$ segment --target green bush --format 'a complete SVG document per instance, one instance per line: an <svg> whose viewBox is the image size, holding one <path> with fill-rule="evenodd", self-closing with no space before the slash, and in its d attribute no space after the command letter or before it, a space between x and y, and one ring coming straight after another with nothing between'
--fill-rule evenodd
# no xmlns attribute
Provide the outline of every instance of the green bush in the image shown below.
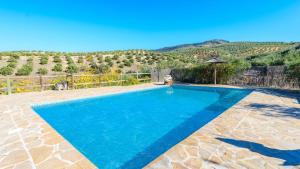
<svg viewBox="0 0 300 169"><path fill-rule="evenodd" d="M57 63L53 68L52 70L56 72L62 72L62 65L63 64Z"/></svg>
<svg viewBox="0 0 300 169"><path fill-rule="evenodd" d="M33 67L32 62L29 61L28 63L24 65L19 69L17 71L16 75L19 76L26 76L31 75L29 74L33 71Z"/></svg>
<svg viewBox="0 0 300 169"><path fill-rule="evenodd" d="M55 55L53 61L53 62L57 63L61 63L62 61L63 60L59 57L61 56Z"/></svg>
<svg viewBox="0 0 300 169"><path fill-rule="evenodd" d="M13 62L17 63L17 59L13 58L15 57L10 57L8 60L8 62Z"/></svg>
<svg viewBox="0 0 300 169"><path fill-rule="evenodd" d="M113 62L111 61L106 64L110 67L114 66L113 65Z"/></svg>
<svg viewBox="0 0 300 169"><path fill-rule="evenodd" d="M114 60L118 60L119 58L119 56L117 55L115 55L111 58Z"/></svg>
<svg viewBox="0 0 300 169"><path fill-rule="evenodd" d="M4 76L11 75L13 74L13 70L15 70L11 67L7 66L0 68L0 74Z"/></svg>
<svg viewBox="0 0 300 169"><path fill-rule="evenodd" d="M74 64L74 62L71 56L67 55L69 56L66 56L66 60L68 64L68 65L73 64Z"/></svg>
<svg viewBox="0 0 300 169"><path fill-rule="evenodd" d="M91 64L89 64L92 70L93 68L93 70L97 69L98 66L97 65L93 60L92 62L89 63Z"/></svg>
<svg viewBox="0 0 300 169"><path fill-rule="evenodd" d="M138 62L141 62L141 57L136 57L136 61Z"/></svg>
<svg viewBox="0 0 300 169"><path fill-rule="evenodd" d="M17 60L21 57L17 54L13 54L10 56Z"/></svg>
<svg viewBox="0 0 300 169"><path fill-rule="evenodd" d="M83 57L81 55L78 59L77 63L81 64L82 62L83 64Z"/></svg>
<svg viewBox="0 0 300 169"><path fill-rule="evenodd" d="M104 64L102 64L98 66L97 74L98 73L103 73L101 74L106 73L109 71L110 67Z"/></svg>
<svg viewBox="0 0 300 169"><path fill-rule="evenodd" d="M296 63L289 65L288 70L287 68L288 77L292 79L296 79L294 78L298 79L299 82L300 80L300 62L299 62L297 63Z"/></svg>
<svg viewBox="0 0 300 169"><path fill-rule="evenodd" d="M30 57L27 59L27 63L32 64L33 63L33 59L34 58Z"/></svg>
<svg viewBox="0 0 300 169"><path fill-rule="evenodd" d="M48 56L41 56L40 59L40 64L43 65L47 64L48 62Z"/></svg>
<svg viewBox="0 0 300 169"><path fill-rule="evenodd" d="M17 64L16 62L10 62L7 66L7 67L16 68Z"/></svg>
<svg viewBox="0 0 300 169"><path fill-rule="evenodd" d="M183 82L193 83L210 84L214 83L214 66L213 66L209 64L205 64L192 68L188 68L176 69L172 70L174 74L180 75L179 79L175 79ZM216 65L217 73L217 82L222 84L226 84L230 77L232 77L236 72L236 68L230 64L219 64L221 65Z"/></svg>
<svg viewBox="0 0 300 169"><path fill-rule="evenodd" d="M66 69L66 73L71 73L69 74L77 73L79 69L75 64L69 64L67 68Z"/></svg>
<svg viewBox="0 0 300 169"><path fill-rule="evenodd" d="M84 58L89 62L92 62L94 60L93 57L94 56L88 55Z"/></svg>
<svg viewBox="0 0 300 169"><path fill-rule="evenodd" d="M277 66L284 65L285 64L283 59L274 59L276 60L272 60L270 63L270 66Z"/></svg>
<svg viewBox="0 0 300 169"><path fill-rule="evenodd" d="M251 66L267 66L268 64L264 62L254 61L252 61L251 64Z"/></svg>
<svg viewBox="0 0 300 169"><path fill-rule="evenodd" d="M129 61L127 60L125 60L123 61L124 65L124 66L129 67L133 64Z"/></svg>
<svg viewBox="0 0 300 169"><path fill-rule="evenodd" d="M100 55L97 59L99 64L103 63L103 57L101 56Z"/></svg>
<svg viewBox="0 0 300 169"><path fill-rule="evenodd" d="M132 76L127 77L125 75L124 80L126 81L122 84L125 85L133 85L141 83L134 77Z"/></svg>
<svg viewBox="0 0 300 169"><path fill-rule="evenodd" d="M112 62L112 59L110 57L106 57L105 60L105 62L110 63L108 62Z"/></svg>
<svg viewBox="0 0 300 169"><path fill-rule="evenodd" d="M119 64L119 66L118 67L122 69L123 67L124 69L124 65L123 64Z"/></svg>
<svg viewBox="0 0 300 169"><path fill-rule="evenodd" d="M45 68L39 68L37 73L41 75L45 75L48 74L48 70Z"/></svg>

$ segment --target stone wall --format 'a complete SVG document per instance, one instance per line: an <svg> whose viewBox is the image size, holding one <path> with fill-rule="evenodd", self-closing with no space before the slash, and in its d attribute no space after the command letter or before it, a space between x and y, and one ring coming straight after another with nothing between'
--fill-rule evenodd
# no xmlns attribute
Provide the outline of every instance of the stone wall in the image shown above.
<svg viewBox="0 0 300 169"><path fill-rule="evenodd" d="M276 88L295 89L299 89L299 82L296 77L289 77L286 72L286 67L284 66L268 66L266 67L253 67L250 69L239 73L228 81L228 84L232 85L245 86L250 86L269 87Z"/></svg>
<svg viewBox="0 0 300 169"><path fill-rule="evenodd" d="M224 69L222 73L217 73L218 84L226 84L238 86L243 86L266 87L278 88L293 89L299 89L299 82L296 77L289 77L286 71L286 66L261 66L259 67L253 67L250 69L236 73L232 77L230 74L230 78L224 76ZM199 73L199 70L190 68L192 69L183 69L161 70L155 74L156 80L159 75L161 80L165 74L171 74L174 80L180 82L192 83L209 84L213 84L213 70L201 70Z"/></svg>

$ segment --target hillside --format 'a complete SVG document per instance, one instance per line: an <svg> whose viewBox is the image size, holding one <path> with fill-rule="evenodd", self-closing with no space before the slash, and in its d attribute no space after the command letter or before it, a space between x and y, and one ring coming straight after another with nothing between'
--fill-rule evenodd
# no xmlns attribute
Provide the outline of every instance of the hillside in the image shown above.
<svg viewBox="0 0 300 169"><path fill-rule="evenodd" d="M168 54L161 54L161 53L143 50L130 50L126 51L101 52L85 53L74 53L54 52L32 51L0 52L0 74L4 76L8 75L12 75L23 76L41 74L45 75L46 74L51 75L67 73L82 73L86 72L95 73L101 73L106 72L112 69L118 70L124 72L136 71L153 67L158 63L162 61L167 61L171 58L166 55Z"/></svg>
<svg viewBox="0 0 300 169"><path fill-rule="evenodd" d="M288 53L287 51L295 49L296 46L299 46L300 43L293 43L273 42L231 42L209 47L205 46L188 48L177 48L176 50L172 50L164 53L177 55L184 56L188 58L193 58L201 62L203 62L210 57L215 56L219 56L227 60L242 59L251 60L255 60L250 58L270 58L270 56L277 55L284 51Z"/></svg>
<svg viewBox="0 0 300 169"><path fill-rule="evenodd" d="M266 42L230 42L223 40L213 40L200 43L180 45L173 47L164 48L155 51L141 50L131 50L121 51L101 52L79 53L49 52L41 51L26 51L4 52L0 52L0 76L24 76L41 74L44 75L52 75L70 73L102 73L110 71L112 69L122 72L127 72L138 71L143 72L155 67L159 67L163 68L170 67L190 67L205 62L210 56L219 56L230 62L243 62L249 66L266 65L289 65L300 62L300 43Z"/></svg>
<svg viewBox="0 0 300 169"><path fill-rule="evenodd" d="M155 51L162 52L166 52L179 50L188 48L192 48L207 47L211 47L223 44L229 43L229 41L218 39L214 39L216 40L211 40L198 43L186 44L178 45L174 46L166 47L159 49L158 49Z"/></svg>

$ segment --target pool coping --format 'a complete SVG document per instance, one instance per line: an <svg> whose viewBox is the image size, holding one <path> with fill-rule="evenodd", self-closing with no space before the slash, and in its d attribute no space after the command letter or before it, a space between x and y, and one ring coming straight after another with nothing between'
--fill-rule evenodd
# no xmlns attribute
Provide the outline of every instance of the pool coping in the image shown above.
<svg viewBox="0 0 300 169"><path fill-rule="evenodd" d="M53 91L37 93L18 94L10 96L0 96L0 136L6 139L0 141L0 168L20 168L24 169L29 168L81 168L88 169L97 168L85 157L65 139L61 136L46 122L36 113L30 107L35 104L51 103L51 101L56 100L56 102L64 101L75 97L75 100L85 98L104 96L103 93L107 95L116 94L120 94L120 92L133 92L137 90L149 89L159 87L152 84L145 84L136 86L89 89L57 92ZM245 104L253 102L258 102L265 97L270 98L279 104L286 104L289 106L297 107L298 105L294 103L294 99L287 98L283 98L279 96L273 96L255 91L243 99L214 119L160 156L145 167L150 169L169 168L208 168L214 166L234 168L241 168L246 166L248 168L258 167L258 165L250 165L246 163L241 164L236 161L232 160L227 163L222 163L216 159L224 157L221 155L211 155L209 159L204 159L203 154L207 154L207 152L198 151L197 156L191 155L187 148L200 148L196 146L205 146L210 150L217 144L216 148L219 152L219 146L234 149L223 143L218 142L209 136L215 136L215 134L228 136L228 132L231 131L230 126L223 122L229 119L234 120L238 117L245 119L251 116L250 111L245 108ZM275 168L281 168L279 165L283 160L267 159L256 154L255 155L263 159L262 161ZM199 85L201 86L235 88L241 87L218 85ZM242 122L234 125L236 131L242 124ZM293 123L297 124L294 119L290 119L286 124ZM294 148L294 144L283 148ZM246 111L247 117L240 116ZM254 156L251 152L247 152L250 157ZM300 133L300 124L298 129L294 129ZM223 130L223 133L215 130ZM255 113L260 114L262 110ZM182 154L188 154L188 156L183 156ZM98 95L96 92L102 92ZM259 116L258 120L263 117Z"/></svg>

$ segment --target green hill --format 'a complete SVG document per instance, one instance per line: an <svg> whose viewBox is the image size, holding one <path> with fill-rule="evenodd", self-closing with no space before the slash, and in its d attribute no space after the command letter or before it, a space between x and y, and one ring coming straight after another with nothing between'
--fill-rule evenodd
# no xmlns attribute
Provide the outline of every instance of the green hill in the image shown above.
<svg viewBox="0 0 300 169"><path fill-rule="evenodd" d="M147 71L152 68L159 67L163 68L172 67L192 67L204 63L209 58L213 56L219 56L231 63L236 64L242 64L247 67L251 66L276 65L292 65L300 63L300 43L296 42L291 43L277 42L231 42L223 40L212 40L199 43L180 45L172 47L168 47L153 51L145 50L135 50L83 53L35 51L22 51L0 52L0 76L13 75L19 76L27 75L46 74L51 75L67 73L83 73L87 72L94 73L102 73L113 69L124 72L141 71Z"/></svg>

